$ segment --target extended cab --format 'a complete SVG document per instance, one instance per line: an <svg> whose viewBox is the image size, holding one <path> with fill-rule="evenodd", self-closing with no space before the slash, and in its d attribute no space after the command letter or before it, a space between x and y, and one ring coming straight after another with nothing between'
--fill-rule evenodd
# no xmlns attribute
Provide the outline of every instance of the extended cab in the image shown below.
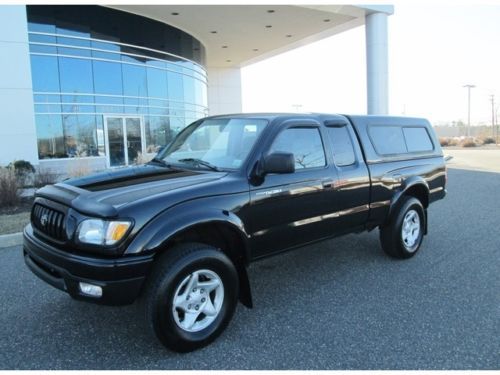
<svg viewBox="0 0 500 375"><path fill-rule="evenodd" d="M446 169L440 145L430 124L426 119L382 116L351 116L320 114L239 114L209 117L199 120L187 127L149 163L108 171L47 186L37 191L31 215L31 223L24 230L24 258L28 267L44 281L68 293L74 298L104 304L130 304L140 296L153 331L164 345L176 351L189 351L205 345L217 337L230 321L238 300L248 307L252 306L250 287L246 269L250 262L282 251L343 234L379 228L382 249L391 256L405 259L415 255L428 229L427 211L431 203L445 196Z"/></svg>

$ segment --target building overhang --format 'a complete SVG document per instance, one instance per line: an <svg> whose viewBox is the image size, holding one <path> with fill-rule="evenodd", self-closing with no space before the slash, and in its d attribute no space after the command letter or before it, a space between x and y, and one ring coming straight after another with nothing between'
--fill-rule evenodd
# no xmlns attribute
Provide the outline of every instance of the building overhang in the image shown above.
<svg viewBox="0 0 500 375"><path fill-rule="evenodd" d="M352 5L113 5L109 7L147 17L170 25L189 33L206 46L207 66L225 68L245 66L359 26L364 24L366 15L376 12L393 14L393 7L389 5L356 6Z"/></svg>

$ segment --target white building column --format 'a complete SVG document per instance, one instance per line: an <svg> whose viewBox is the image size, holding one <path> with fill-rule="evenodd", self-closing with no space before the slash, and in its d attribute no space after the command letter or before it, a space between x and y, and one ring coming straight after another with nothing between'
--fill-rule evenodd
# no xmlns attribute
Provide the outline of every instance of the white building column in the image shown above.
<svg viewBox="0 0 500 375"><path fill-rule="evenodd" d="M0 9L0 114L0 165L5 165L15 160L28 160L34 165L38 164L37 140L34 116L34 109L30 62L26 8L24 5L2 5Z"/></svg>
<svg viewBox="0 0 500 375"><path fill-rule="evenodd" d="M242 109L241 72L241 68L229 68L207 67L208 83L208 101L209 115L213 115L233 113L240 113Z"/></svg>
<svg viewBox="0 0 500 375"><path fill-rule="evenodd" d="M388 31L387 22L388 14L379 12L376 12L365 16L366 48L367 70L367 114L388 114L388 100L389 96L388 89Z"/></svg>

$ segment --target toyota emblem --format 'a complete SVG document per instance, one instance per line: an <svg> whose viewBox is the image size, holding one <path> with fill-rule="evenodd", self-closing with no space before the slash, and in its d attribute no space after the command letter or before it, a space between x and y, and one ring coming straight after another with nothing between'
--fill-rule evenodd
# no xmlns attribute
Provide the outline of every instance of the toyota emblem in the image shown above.
<svg viewBox="0 0 500 375"><path fill-rule="evenodd" d="M46 226L46 225L48 221L48 216L47 214L43 214L40 219L40 222L42 226Z"/></svg>

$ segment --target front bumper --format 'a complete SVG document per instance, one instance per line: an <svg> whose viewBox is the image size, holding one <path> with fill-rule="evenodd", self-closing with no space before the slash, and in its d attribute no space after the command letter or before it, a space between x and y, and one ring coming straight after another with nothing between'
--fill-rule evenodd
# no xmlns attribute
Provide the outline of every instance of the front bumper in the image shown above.
<svg viewBox="0 0 500 375"><path fill-rule="evenodd" d="M23 250L25 262L32 272L47 283L70 294L73 298L101 304L120 305L133 303L139 295L143 284L153 262L153 255L124 257L117 259L110 259L76 255L56 248L40 240L34 236L32 226L28 225L25 229L23 235ZM93 297L83 294L79 288L79 281L102 287L102 297Z"/></svg>

